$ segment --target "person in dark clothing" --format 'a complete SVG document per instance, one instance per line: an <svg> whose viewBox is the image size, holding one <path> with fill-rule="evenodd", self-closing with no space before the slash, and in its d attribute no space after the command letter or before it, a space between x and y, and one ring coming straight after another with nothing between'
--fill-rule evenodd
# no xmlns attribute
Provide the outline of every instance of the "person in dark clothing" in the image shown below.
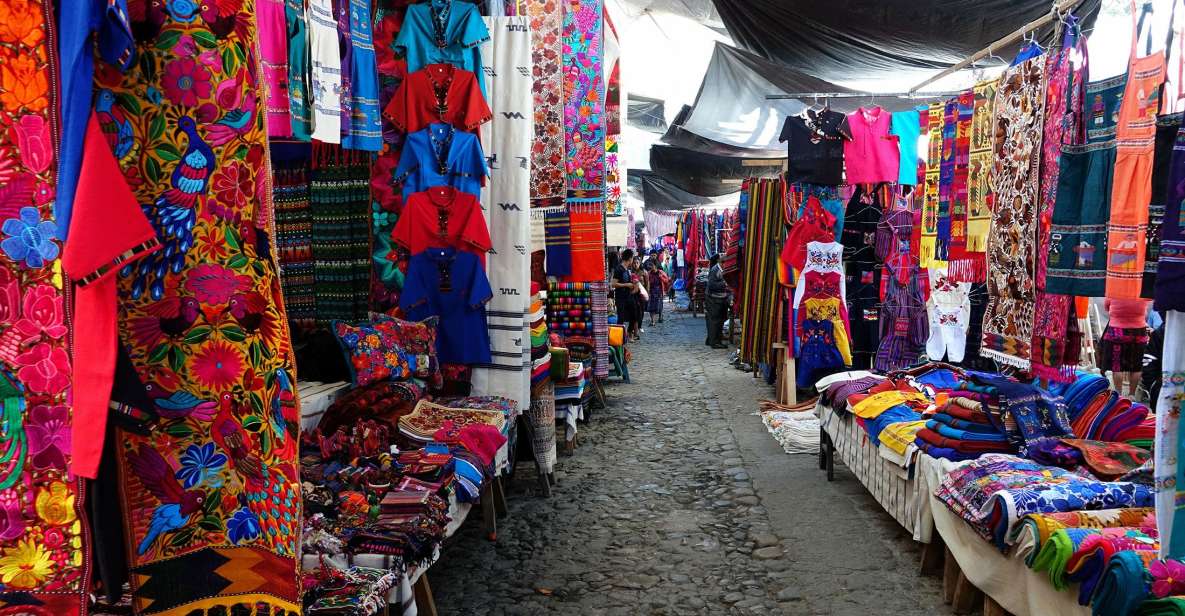
<svg viewBox="0 0 1185 616"><path fill-rule="evenodd" d="M719 254L713 254L710 259L710 267L707 280L705 305L706 309L705 317L707 328L707 338L705 343L713 348L722 349L728 347L722 341L722 333L723 325L728 313L730 291L724 280L723 270L719 262Z"/></svg>
<svg viewBox="0 0 1185 616"><path fill-rule="evenodd" d="M636 295L639 291L631 271L635 256L632 249L625 249L621 254L621 258L614 269L611 281L617 312L618 323L625 328L631 339L638 340L637 332L641 322L641 316L638 310Z"/></svg>

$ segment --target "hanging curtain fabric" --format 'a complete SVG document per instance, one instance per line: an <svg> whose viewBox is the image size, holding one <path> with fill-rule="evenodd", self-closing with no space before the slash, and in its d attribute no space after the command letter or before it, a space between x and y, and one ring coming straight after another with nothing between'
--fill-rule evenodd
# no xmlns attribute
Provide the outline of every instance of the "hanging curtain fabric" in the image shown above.
<svg viewBox="0 0 1185 616"><path fill-rule="evenodd" d="M564 103L562 98L564 78L562 71L564 12L558 8L556 0L527 0L527 10L531 20L532 42L534 137L531 155L531 207L546 207L558 205L564 197L565 184Z"/></svg>
<svg viewBox="0 0 1185 616"><path fill-rule="evenodd" d="M987 245L988 289L991 299L984 318L981 354L1024 370L1030 367L1035 295L1036 231L1037 200L1045 93L1045 58L1037 58L1006 69L997 92L995 118L997 140L993 180L996 196Z"/></svg>
<svg viewBox="0 0 1185 616"><path fill-rule="evenodd" d="M955 123L955 134L953 142L953 163L950 193L950 229L945 261L949 262L962 263L972 259L967 247L969 203L968 199L970 150L974 107L974 92L969 90L962 93L956 98Z"/></svg>
<svg viewBox="0 0 1185 616"><path fill-rule="evenodd" d="M1038 247L1050 246L1052 218L1056 202L1062 145L1079 145L1085 140L1082 114L1085 92L1087 51L1076 30L1067 31L1061 50L1048 54L1046 70L1047 86L1038 215ZM1049 293L1045 287L1049 251L1039 249L1035 278L1037 289L1034 312L1034 326L1032 346L1032 372L1035 377L1059 381L1073 380L1075 370L1079 362L1082 337L1078 329L1071 296ZM1082 58L1075 64L1074 58Z"/></svg>
<svg viewBox="0 0 1185 616"><path fill-rule="evenodd" d="M1177 505L1185 496L1185 465L1180 462L1182 446L1179 422L1185 393L1185 312L1169 309L1165 314L1165 328L1162 364L1163 381L1156 407L1156 435L1154 443L1157 527L1161 538L1160 557L1179 559L1185 558L1185 510Z"/></svg>
<svg viewBox="0 0 1185 616"><path fill-rule="evenodd" d="M784 234L783 211L785 184L781 179L763 179L750 179L745 189L748 193L747 231L739 294L738 311L743 322L741 349L741 360L752 365L773 363L772 343L776 342L777 324L781 320L779 308L781 294L777 282L777 262L780 252L777 245ZM694 270L694 263L689 263L689 267Z"/></svg>
<svg viewBox="0 0 1185 616"><path fill-rule="evenodd" d="M125 272L119 279L119 337L136 375L116 382L116 391L150 387L161 419L145 434L120 431L116 447L134 613L168 616L223 613L298 613L302 610L299 565L302 501L296 461L300 413L292 361L293 353L281 297L267 192L268 154L262 119L237 127L243 109L258 110L258 63L242 59L244 51L257 49L255 0L243 0L228 17L234 28L215 28L212 21L154 8L146 20L136 24L138 68L115 80L109 70L96 70L96 86L110 90L130 125L138 156L119 161L126 174L146 171L134 190L165 246L148 269ZM364 230L369 202L365 199L367 161L359 163ZM201 62L192 51L195 39L222 61ZM191 115L196 108L218 114L219 121L201 124ZM361 257L364 271L369 257L364 242ZM350 291L365 298L366 286Z"/></svg>
<svg viewBox="0 0 1185 616"><path fill-rule="evenodd" d="M487 276L494 293L486 308L492 360L489 365L474 367L471 379L474 395L498 396L517 401L520 410L526 409L530 400L530 350L522 334L530 300L529 211L530 189L530 168L518 162L529 160L533 134L530 24L527 17L485 17L492 41L482 47L482 65L491 68L486 84L490 107L494 112L494 120L482 126L481 138L489 165L489 180L482 190L481 200L494 248L486 259Z"/></svg>

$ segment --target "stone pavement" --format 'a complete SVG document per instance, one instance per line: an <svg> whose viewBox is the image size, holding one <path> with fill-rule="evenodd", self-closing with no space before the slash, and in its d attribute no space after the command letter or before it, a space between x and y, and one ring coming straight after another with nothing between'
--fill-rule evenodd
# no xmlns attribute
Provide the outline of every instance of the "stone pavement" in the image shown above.
<svg viewBox="0 0 1185 616"><path fill-rule="evenodd" d="M538 496L533 465L526 461L507 485L510 515L499 520L497 543L483 538L478 518L468 522L429 573L440 615L531 614L681 615L686 614L888 615L897 616L950 614L941 601L941 582L917 575L918 549L902 529L884 513L853 476L837 465L836 481L828 485L813 456L784 454L754 414L759 399L772 396L772 389L727 364L728 352L704 347L704 320L670 313L666 323L647 328L641 343L632 344L631 385L612 382L607 388L609 408L594 411L589 425L580 425L580 446L572 457L561 456L557 464L558 483L550 500Z"/></svg>

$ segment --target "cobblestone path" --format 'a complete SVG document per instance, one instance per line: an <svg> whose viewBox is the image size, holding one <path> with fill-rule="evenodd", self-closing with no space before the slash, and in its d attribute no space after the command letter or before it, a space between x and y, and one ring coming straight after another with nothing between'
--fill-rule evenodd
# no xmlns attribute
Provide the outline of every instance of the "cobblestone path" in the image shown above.
<svg viewBox="0 0 1185 616"><path fill-rule="evenodd" d="M641 343L632 345L631 384L611 383L607 388L608 408L594 411L590 424L580 425L580 445L572 457L561 456L557 464L558 483L551 498L538 497L533 465L524 462L507 486L510 514L500 519L497 543L483 538L478 518L468 522L429 573L441 615L526 614L648 614L929 615L950 613L942 604L940 582L917 576L918 549L850 474L837 467L837 480L829 485L815 468L815 456L783 454L753 414L758 400L771 396L773 390L727 364L728 352L704 347L703 320L676 313L663 324L648 328Z"/></svg>

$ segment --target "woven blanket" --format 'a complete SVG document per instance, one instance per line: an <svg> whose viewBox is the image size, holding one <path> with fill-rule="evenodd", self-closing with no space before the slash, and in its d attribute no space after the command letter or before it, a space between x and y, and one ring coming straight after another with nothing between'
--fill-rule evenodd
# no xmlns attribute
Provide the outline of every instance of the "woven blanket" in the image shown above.
<svg viewBox="0 0 1185 616"><path fill-rule="evenodd" d="M1151 598L1152 585L1154 578L1149 575L1149 568L1157 552L1145 550L1128 550L1118 552L1111 556L1095 587L1094 595L1091 600L1092 612L1093 616L1103 616L1111 614L1134 614L1145 600Z"/></svg>
<svg viewBox="0 0 1185 616"><path fill-rule="evenodd" d="M986 276L985 253L992 209L995 199L991 175L993 164L995 132L994 116L996 91L999 84L998 80L980 82L974 88L973 114L971 124L967 187L967 237L966 244L967 258L956 260L948 266L948 272L953 280L964 282L983 282Z"/></svg>
<svg viewBox="0 0 1185 616"><path fill-rule="evenodd" d="M569 197L602 199L605 186L605 152L603 48L602 34L603 24L603 0L563 0L564 15L563 24L563 113L565 144L566 186Z"/></svg>
<svg viewBox="0 0 1185 616"><path fill-rule="evenodd" d="M1154 529L1120 528L1102 530L1086 538L1067 562L1065 570L1067 581L1079 583L1078 601L1080 605L1089 605L1095 590L1111 558L1117 553L1123 551L1132 551L1146 554L1149 558L1154 557L1159 547Z"/></svg>
<svg viewBox="0 0 1185 616"><path fill-rule="evenodd" d="M590 283L594 341L596 357L594 372L595 376L602 379L608 377L610 365L608 334L608 283L604 281Z"/></svg>
<svg viewBox="0 0 1185 616"><path fill-rule="evenodd" d="M969 90L957 96L957 106L955 134L953 143L954 149L954 159L952 183L950 190L950 223L949 244L945 261L965 262L970 258L967 248L969 162L974 106L974 92Z"/></svg>
<svg viewBox="0 0 1185 616"><path fill-rule="evenodd" d="M956 154L956 134L958 126L959 102L956 97L946 101L943 111L941 137L941 158L939 174L939 197L933 254L926 255L927 242L923 241L923 253L922 260L932 266L940 266L946 262L951 239L952 197L954 185Z"/></svg>
<svg viewBox="0 0 1185 616"><path fill-rule="evenodd" d="M571 273L565 279L574 282L593 282L606 280L605 262L604 209L599 201L591 202L569 202L568 209L570 232Z"/></svg>
<svg viewBox="0 0 1185 616"><path fill-rule="evenodd" d="M314 143L310 182L312 226L312 245L318 325L326 325L335 319L353 322L365 319L369 310L371 246L370 155L343 149L336 145Z"/></svg>
<svg viewBox="0 0 1185 616"><path fill-rule="evenodd" d="M535 459L544 473L549 473L553 471L557 456L556 441L556 417L554 384L547 380L533 390L529 408L526 413L527 424L530 430L531 444Z"/></svg>
<svg viewBox="0 0 1185 616"><path fill-rule="evenodd" d="M564 196L564 158L565 154L564 133L563 79L561 68L563 49L563 12L554 0L526 0L527 11L530 18L532 53L534 136L531 154L531 206L548 204L549 200L559 199Z"/></svg>
<svg viewBox="0 0 1185 616"><path fill-rule="evenodd" d="M433 435L444 426L444 422L452 422L453 427L458 430L470 424L488 424L503 432L506 422L506 414L502 411L471 408L454 408L420 399L412 413L399 418L398 425L400 432L410 438L421 441L433 441Z"/></svg>
<svg viewBox="0 0 1185 616"><path fill-rule="evenodd" d="M778 243L785 233L782 212L786 185L779 179L750 179L748 188L749 198L743 254L744 262L738 287L740 312L743 323L741 349L741 360L749 364L772 363L772 345L776 340L776 329L781 318L778 307L781 300L777 280Z"/></svg>
<svg viewBox="0 0 1185 616"><path fill-rule="evenodd" d="M309 331L316 325L316 299L313 255L312 250L312 217L311 213L308 174L304 164L282 168L274 164L273 197L278 258L281 269L281 286L289 320L294 330Z"/></svg>
<svg viewBox="0 0 1185 616"><path fill-rule="evenodd" d="M528 164L534 132L532 115L531 34L527 17L484 17L491 41L481 47L482 65L491 69L486 75L486 92L494 120L482 126L481 138L490 176L482 191L481 200L493 246L486 258L486 269L493 295L486 307L492 362L474 366L471 381L474 395L500 396L516 401L518 409L525 409L530 400L529 363L524 363L524 350L530 355L523 333L524 319L530 299L529 209L531 173Z"/></svg>
<svg viewBox="0 0 1185 616"><path fill-rule="evenodd" d="M920 249L919 255L920 267L928 268L936 253L938 225L941 195L941 171L943 160L943 141L946 122L945 106L942 102L931 103L927 114L929 143L924 181L924 195L921 201Z"/></svg>
<svg viewBox="0 0 1185 616"><path fill-rule="evenodd" d="M996 154L992 180L996 193L987 247L989 305L984 316L981 355L1023 369L1030 367L1035 293L1034 271L1036 260L1036 209L1044 102L1045 59L1034 59L1006 70L995 100Z"/></svg>
<svg viewBox="0 0 1185 616"><path fill-rule="evenodd" d="M565 207L547 209L544 214L544 219L546 254L546 271L548 276L564 277L570 275L572 271L571 234L569 213Z"/></svg>

